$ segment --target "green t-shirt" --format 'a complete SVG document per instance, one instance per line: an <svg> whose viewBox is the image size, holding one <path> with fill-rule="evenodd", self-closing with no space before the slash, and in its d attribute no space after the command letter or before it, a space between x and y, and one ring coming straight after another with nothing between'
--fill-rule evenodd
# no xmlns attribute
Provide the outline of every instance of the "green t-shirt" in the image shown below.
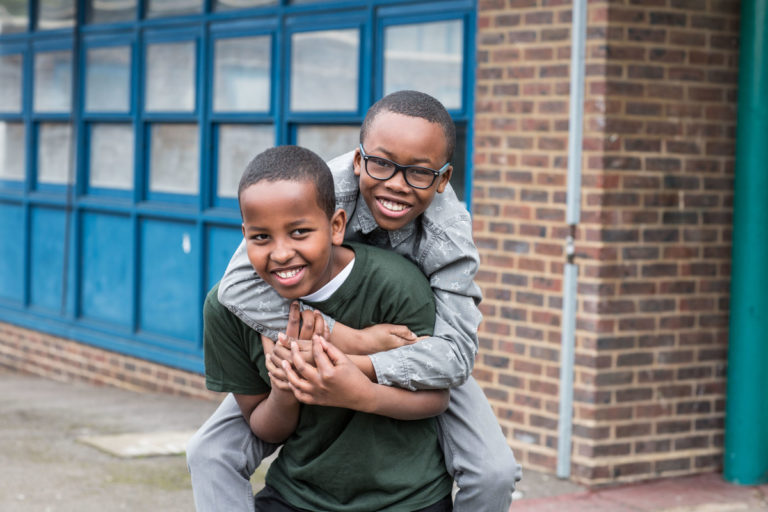
<svg viewBox="0 0 768 512"><path fill-rule="evenodd" d="M303 405L296 431L286 441L279 455L268 471L267 482L295 507L312 510L345 511L411 511L429 506L451 493L451 477L447 474L437 438L435 419L404 421L338 408ZM348 244L355 252L355 261L351 274L328 300L311 305L346 325L356 328L382 323L405 324L418 335L431 334L435 319L434 298L428 281L412 263L392 252L360 244ZM218 302L215 286L206 299L204 340L207 384L213 390L249 394L265 393L270 390L259 336Z"/></svg>

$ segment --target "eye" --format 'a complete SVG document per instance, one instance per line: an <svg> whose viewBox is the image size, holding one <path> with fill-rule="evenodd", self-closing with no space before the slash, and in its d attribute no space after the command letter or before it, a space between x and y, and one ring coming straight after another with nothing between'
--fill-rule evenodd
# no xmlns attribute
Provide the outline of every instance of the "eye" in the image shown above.
<svg viewBox="0 0 768 512"><path fill-rule="evenodd" d="M268 235L264 233L255 233L251 235L250 235L249 239L255 242L263 242L269 239Z"/></svg>
<svg viewBox="0 0 768 512"><path fill-rule="evenodd" d="M295 228L291 233L292 236L297 237L301 237L305 236L313 231L312 229L308 228Z"/></svg>
<svg viewBox="0 0 768 512"><path fill-rule="evenodd" d="M384 168L390 169L393 168L393 164L387 160L381 158L375 157L369 157L369 161L373 164L379 167Z"/></svg>
<svg viewBox="0 0 768 512"><path fill-rule="evenodd" d="M409 167L408 170L414 177L423 178L427 178L431 179L435 172L430 169L419 167Z"/></svg>

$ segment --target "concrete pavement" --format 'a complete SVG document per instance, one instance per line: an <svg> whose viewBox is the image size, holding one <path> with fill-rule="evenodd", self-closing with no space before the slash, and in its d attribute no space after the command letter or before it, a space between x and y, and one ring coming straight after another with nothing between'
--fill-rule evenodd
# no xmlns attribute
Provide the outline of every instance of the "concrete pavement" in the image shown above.
<svg viewBox="0 0 768 512"><path fill-rule="evenodd" d="M709 473L695 476L662 479L646 483L627 485L593 491L586 491L545 498L535 498L516 502L511 509L515 512L764 512L768 511L768 485L756 486L739 486L727 483L718 474Z"/></svg>
<svg viewBox="0 0 768 512"><path fill-rule="evenodd" d="M216 409L217 403L198 399L128 391L79 383L61 383L0 368L0 512L97 512L118 510L171 512L194 511L194 506L185 459L181 453L186 439ZM768 486L743 487L727 484L717 475L711 474L591 491L572 483L525 469L512 509L516 512L768 512ZM261 467L252 480L255 488L259 488L264 480Z"/></svg>

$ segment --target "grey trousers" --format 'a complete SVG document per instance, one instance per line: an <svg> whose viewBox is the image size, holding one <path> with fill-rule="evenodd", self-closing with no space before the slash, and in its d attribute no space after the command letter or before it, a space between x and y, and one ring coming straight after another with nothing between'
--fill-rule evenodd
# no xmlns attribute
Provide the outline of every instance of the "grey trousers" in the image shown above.
<svg viewBox="0 0 768 512"><path fill-rule="evenodd" d="M517 463L486 398L476 381L471 377L465 384L452 390L448 410L438 417L438 432L448 471L453 477L458 489L454 502L454 512L507 512L510 506L515 484L522 476L521 466ZM254 503L250 477L263 459L273 453L278 446L261 441L253 435L231 393L191 439L187 447L187 460L192 482L195 505L198 512L254 512Z"/></svg>

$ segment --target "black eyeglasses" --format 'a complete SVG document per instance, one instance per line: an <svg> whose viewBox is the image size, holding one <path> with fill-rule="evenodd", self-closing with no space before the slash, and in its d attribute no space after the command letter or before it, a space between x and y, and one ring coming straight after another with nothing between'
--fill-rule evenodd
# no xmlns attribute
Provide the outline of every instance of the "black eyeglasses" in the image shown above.
<svg viewBox="0 0 768 512"><path fill-rule="evenodd" d="M382 181L385 181L391 178L398 172L402 171L406 182L409 186L419 189L427 189L431 187L435 181L437 177L445 173L450 166L450 162L446 163L438 170L420 166L410 165L401 165L387 159L380 157L366 154L362 144L359 145L366 172L371 178Z"/></svg>

